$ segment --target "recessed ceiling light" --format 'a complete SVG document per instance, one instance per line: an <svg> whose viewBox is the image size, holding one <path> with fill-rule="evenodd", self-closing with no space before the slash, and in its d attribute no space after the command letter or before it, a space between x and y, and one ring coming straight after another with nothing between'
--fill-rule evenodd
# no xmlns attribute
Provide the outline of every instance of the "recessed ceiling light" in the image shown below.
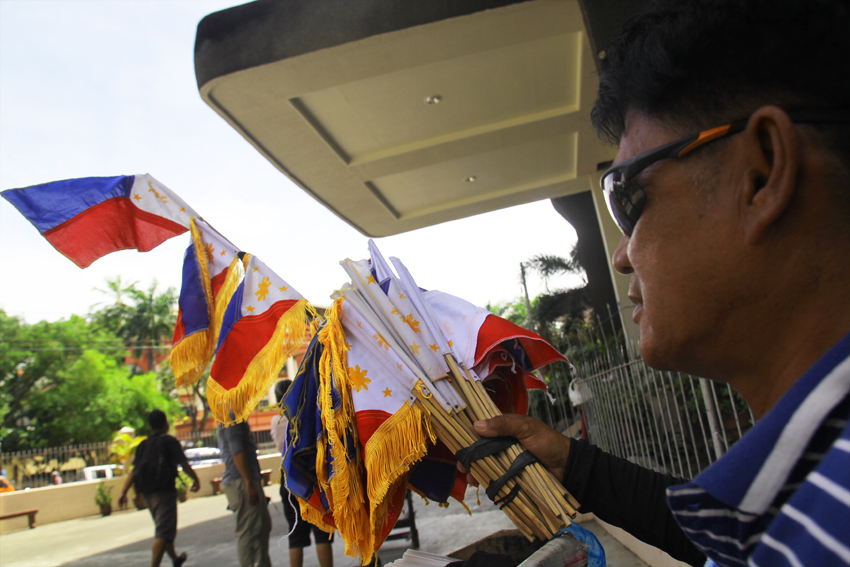
<svg viewBox="0 0 850 567"><path fill-rule="evenodd" d="M442 96L437 94L438 95L432 95L425 98L424 101L426 104L433 105L439 104L442 100Z"/></svg>
<svg viewBox="0 0 850 567"><path fill-rule="evenodd" d="M466 178L465 181L469 183L475 182L477 180L477 176L476 176L473 175Z"/></svg>

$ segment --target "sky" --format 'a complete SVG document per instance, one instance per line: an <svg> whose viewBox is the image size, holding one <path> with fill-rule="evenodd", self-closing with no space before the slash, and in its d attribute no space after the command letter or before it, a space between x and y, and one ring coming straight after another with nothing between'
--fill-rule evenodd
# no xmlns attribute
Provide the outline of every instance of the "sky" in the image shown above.
<svg viewBox="0 0 850 567"><path fill-rule="evenodd" d="M0 191L64 179L148 173L179 195L228 239L259 258L315 305L328 305L330 294L347 281L340 260L367 258L367 239L297 187L201 100L194 75L193 50L197 24L205 15L243 2L208 0L102 0L96 1L0 0ZM540 254L567 256L577 239L573 228L544 200L375 240L385 257L399 256L422 288L442 290L478 305L514 301L521 296L518 264ZM155 279L161 289L180 286L183 253L190 240L188 234L175 237L149 252L123 251L109 254L82 270L55 250L9 202L0 198L0 309L29 323L87 314L92 306L110 303L110 296L100 291L115 276L146 289ZM577 275L549 280L551 289L582 285ZM527 283L532 297L546 289L543 280L532 275Z"/></svg>

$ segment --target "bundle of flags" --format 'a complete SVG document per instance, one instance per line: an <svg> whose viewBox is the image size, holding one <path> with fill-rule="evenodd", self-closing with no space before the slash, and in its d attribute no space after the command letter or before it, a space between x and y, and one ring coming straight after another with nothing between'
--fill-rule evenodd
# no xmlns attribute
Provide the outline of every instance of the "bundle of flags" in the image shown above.
<svg viewBox="0 0 850 567"><path fill-rule="evenodd" d="M345 541L347 553L369 563L400 515L408 486L424 497L446 504L450 496L462 502L466 480L457 473L455 453L472 442L468 432L462 440L446 434L451 419L478 419L469 406L478 395L476 411L528 412L528 388L547 389L535 370L564 357L538 336L448 293L421 290L401 260L386 261L370 239L368 260L340 262L351 280L332 296L333 302L322 319L302 296L257 257L240 250L171 191L149 175L73 179L2 192L60 252L83 268L112 251L125 249L150 250L169 238L188 232L191 240L184 254L178 316L172 343L171 363L178 385L195 383L212 364L206 392L213 417L224 426L244 420L271 387L290 353L305 341L312 320L312 339L293 385L283 400L289 419L287 446L282 465L289 491L299 499L303 518L327 531L338 530ZM543 511L544 520L531 519L528 537L547 537L576 512L568 505L552 512ZM530 499L521 495L525 503L519 513L505 509L520 529L525 529ZM521 484L519 476L503 489L515 497Z"/></svg>
<svg viewBox="0 0 850 567"><path fill-rule="evenodd" d="M221 423L228 424L245 419L275 381L289 354L303 343L314 309L298 292L254 256L242 252L205 221L175 193L148 174L124 176L79 178L5 191L1 194L18 209L58 251L83 268L111 252L127 249L149 251L168 239L190 231L191 239L184 256L178 315L172 342L171 363L178 385L195 383L214 360L207 385L207 395L213 416Z"/></svg>
<svg viewBox="0 0 850 567"><path fill-rule="evenodd" d="M422 396L432 398L449 412L456 411L465 403L446 379L449 369L444 355L449 354L477 380L484 382L503 411L528 412L528 387L545 390L545 384L533 373L538 367L565 358L540 337L461 299L442 292L420 290L400 260L391 259L400 275L396 275L370 240L370 260L340 262L352 280L338 291L283 403L290 420L284 464L288 489L299 499L303 518L326 530L339 529L349 555L359 555L364 565L372 559L398 519L407 487L425 497L445 504L451 496L462 502L466 480L457 473L455 456L435 435L430 414L417 400Z"/></svg>

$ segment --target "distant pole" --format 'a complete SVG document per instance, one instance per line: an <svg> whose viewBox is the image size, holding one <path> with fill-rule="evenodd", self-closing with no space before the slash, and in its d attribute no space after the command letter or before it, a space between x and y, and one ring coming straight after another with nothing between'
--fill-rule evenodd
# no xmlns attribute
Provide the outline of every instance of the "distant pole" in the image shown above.
<svg viewBox="0 0 850 567"><path fill-rule="evenodd" d="M532 331L536 331L536 326L533 319L531 305L526 282L525 265L521 261L520 265L521 271L521 279L524 296L524 301L527 312L527 328Z"/></svg>

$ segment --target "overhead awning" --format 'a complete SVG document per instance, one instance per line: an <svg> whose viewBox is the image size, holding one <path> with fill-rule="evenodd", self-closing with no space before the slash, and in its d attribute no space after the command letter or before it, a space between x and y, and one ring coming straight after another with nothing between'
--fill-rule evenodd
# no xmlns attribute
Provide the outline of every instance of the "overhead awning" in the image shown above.
<svg viewBox="0 0 850 567"><path fill-rule="evenodd" d="M211 14L200 23L196 43L196 74L202 98L286 176L368 237L386 236L505 207L588 190L588 178L615 153L598 141L588 121L597 86L595 59L578 0L560 0L435 2L322 0L270 2L263 0Z"/></svg>

